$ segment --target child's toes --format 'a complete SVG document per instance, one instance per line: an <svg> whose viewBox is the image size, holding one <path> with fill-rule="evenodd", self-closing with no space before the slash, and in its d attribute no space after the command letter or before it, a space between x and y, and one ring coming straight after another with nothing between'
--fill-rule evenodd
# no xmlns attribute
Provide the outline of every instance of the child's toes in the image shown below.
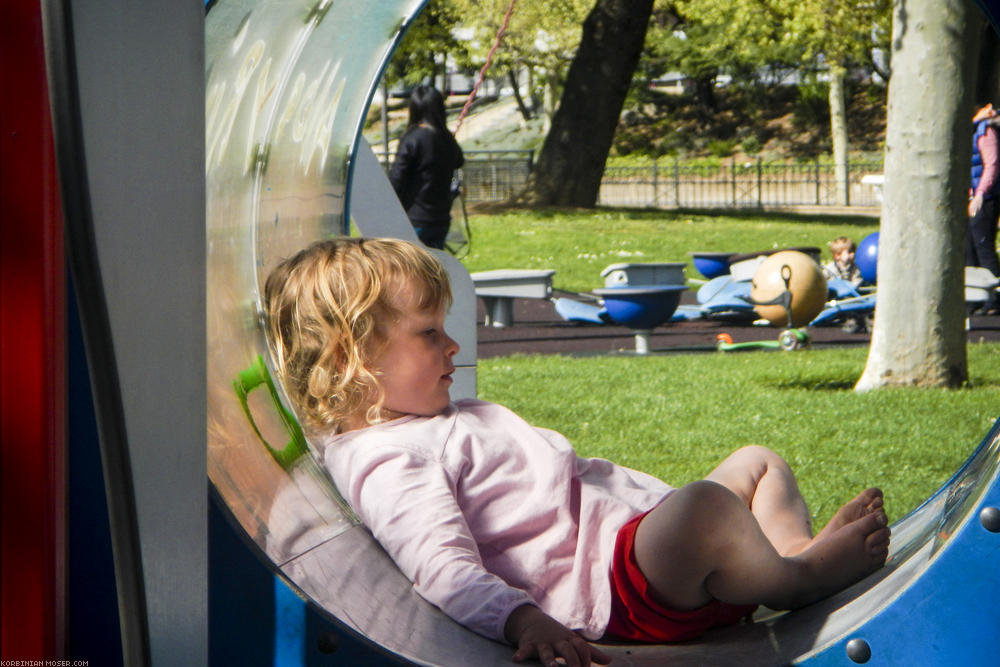
<svg viewBox="0 0 1000 667"><path fill-rule="evenodd" d="M862 523L871 530L875 530L883 526L887 525L887 516L884 510L880 508L866 514L857 520Z"/></svg>
<svg viewBox="0 0 1000 667"><path fill-rule="evenodd" d="M858 499L868 512L873 511L883 506L884 503L883 494L879 488L872 487L863 491L859 494Z"/></svg>
<svg viewBox="0 0 1000 667"><path fill-rule="evenodd" d="M870 513L882 509L884 506L884 500L882 496L875 496L871 501L866 504L866 511Z"/></svg>
<svg viewBox="0 0 1000 667"><path fill-rule="evenodd" d="M866 542L871 540L878 532L885 530L888 534L887 523L887 517L884 511L880 509L873 512L863 515L850 524L850 528L865 536L864 538Z"/></svg>
<svg viewBox="0 0 1000 667"><path fill-rule="evenodd" d="M872 559L873 564L877 566L884 564L888 554L890 538L890 532L888 528L881 528L869 534L865 541L865 546Z"/></svg>
<svg viewBox="0 0 1000 667"><path fill-rule="evenodd" d="M888 547L890 540L890 531L886 526L870 534L867 540L869 544L874 545Z"/></svg>

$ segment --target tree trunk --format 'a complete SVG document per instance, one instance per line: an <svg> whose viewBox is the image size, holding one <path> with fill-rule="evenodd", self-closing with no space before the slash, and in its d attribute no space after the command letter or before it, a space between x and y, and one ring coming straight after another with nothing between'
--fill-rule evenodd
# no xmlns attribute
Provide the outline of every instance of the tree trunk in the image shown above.
<svg viewBox="0 0 1000 667"><path fill-rule="evenodd" d="M887 386L959 386L968 379L964 328L965 310L963 291L964 240L967 222L966 206L971 154L971 114L977 37L971 17L972 3L967 0L897 0L893 20L893 72L889 87L883 212L879 236L877 305L873 334L866 367L856 387L860 391Z"/></svg>
<svg viewBox="0 0 1000 667"><path fill-rule="evenodd" d="M845 70L838 66L833 66L831 70L829 93L830 119L836 189L836 204L843 206L849 205L848 137L846 111Z"/></svg>
<svg viewBox="0 0 1000 667"><path fill-rule="evenodd" d="M580 44L569 69L563 93L527 187L520 199L531 204L583 207L593 207L596 202L604 167L625 98L642 49L653 0L598 0L583 25Z"/></svg>
<svg viewBox="0 0 1000 667"><path fill-rule="evenodd" d="M511 86L514 97L518 108L524 122L531 120L532 115L525 103L520 91L517 74L513 66L507 68L507 75L508 81Z"/></svg>
<svg viewBox="0 0 1000 667"><path fill-rule="evenodd" d="M716 74L704 76L693 78L694 96L697 102L697 109L703 120L707 121L713 117L718 111L718 105L715 93L715 88Z"/></svg>

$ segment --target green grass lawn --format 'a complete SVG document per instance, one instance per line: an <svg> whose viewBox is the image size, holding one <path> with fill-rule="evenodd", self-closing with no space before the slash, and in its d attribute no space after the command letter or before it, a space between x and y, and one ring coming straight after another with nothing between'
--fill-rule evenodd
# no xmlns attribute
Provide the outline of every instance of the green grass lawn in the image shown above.
<svg viewBox="0 0 1000 667"><path fill-rule="evenodd" d="M546 355L520 355L479 361L479 397L506 405L533 424L557 430L568 437L582 455L606 458L651 473L676 486L703 477L732 450L747 444L767 445L786 458L795 470L818 527L824 525L838 506L865 486L878 485L885 491L890 518L896 519L917 506L953 474L1000 415L1000 344L969 345L970 387L959 390L890 389L858 394L851 389L865 365L866 348L813 350L791 353L772 352L682 354L644 357L598 357L576 358Z"/></svg>
<svg viewBox="0 0 1000 667"><path fill-rule="evenodd" d="M751 252L782 247L816 246L822 249L824 261L830 258L827 242L843 234L858 242L877 228L877 219L858 216L809 216L785 214L711 214L680 211L597 209L592 211L518 210L492 215L470 216L472 239L471 250L462 262L471 272L505 268L530 269L555 269L554 287L572 291L587 291L604 285L600 273L607 265L623 262L688 262L686 274L689 279L701 277L691 263L690 252Z"/></svg>
<svg viewBox="0 0 1000 667"><path fill-rule="evenodd" d="M960 390L894 389L858 394L852 390L865 365L866 348L773 352L686 354L645 357L571 357L519 355L479 362L479 397L507 405L534 424L563 432L584 456L600 456L653 474L676 486L702 477L734 448L760 443L781 453L795 468L818 529L842 502L867 485L879 485L886 493L888 511L894 520L916 507L953 474L1000 415L1000 344L969 345L969 387ZM554 268L556 287L583 292L601 285L600 270L615 262L689 261L688 251L748 251L787 246L820 246L828 258L827 241L844 234L859 240L877 228L877 221L870 218L774 215L733 216L683 212L598 210L594 211L514 211L472 218L473 247L464 264L472 271L502 268ZM698 277L691 266L687 276Z"/></svg>

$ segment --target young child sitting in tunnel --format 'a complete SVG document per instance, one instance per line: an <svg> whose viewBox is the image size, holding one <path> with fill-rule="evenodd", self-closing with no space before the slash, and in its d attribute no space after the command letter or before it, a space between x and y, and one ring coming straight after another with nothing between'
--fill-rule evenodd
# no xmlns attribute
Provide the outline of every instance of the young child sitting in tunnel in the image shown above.
<svg viewBox="0 0 1000 667"><path fill-rule="evenodd" d="M883 566L888 552L889 532L881 491L868 488L842 507L819 534L813 535L808 511L789 466L772 451L755 445L737 450L705 478L676 489L648 475L599 459L580 458L561 434L530 425L502 406L475 400L449 401L457 344L443 330L451 296L448 277L437 259L416 245L394 240L334 239L317 243L277 266L265 284L265 310L277 368L339 490L419 592L455 620L484 635L516 645L515 660L537 658L547 665L607 663L610 657L586 640L665 642L694 638L713 626L736 623L761 603L775 609L794 609L835 593Z"/></svg>

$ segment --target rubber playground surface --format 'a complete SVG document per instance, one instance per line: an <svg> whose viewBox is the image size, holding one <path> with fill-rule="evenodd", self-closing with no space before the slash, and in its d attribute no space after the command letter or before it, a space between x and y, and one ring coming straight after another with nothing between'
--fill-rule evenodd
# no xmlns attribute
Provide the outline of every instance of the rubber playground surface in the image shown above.
<svg viewBox="0 0 1000 667"><path fill-rule="evenodd" d="M482 359L521 353L585 355L635 354L634 332L622 326L581 324L566 322L557 314L552 303L542 299L514 299L514 325L498 328L484 326L485 309L479 299L477 319L478 357ZM663 325L655 329L650 337L649 347L652 354L716 351L719 334L728 334L734 342L777 340L781 329L713 320L693 320ZM818 348L869 345L870 332L850 333L836 326L807 328L812 346ZM973 316L967 334L969 342L1000 342L1000 316ZM696 303L693 293L685 293L682 303Z"/></svg>

